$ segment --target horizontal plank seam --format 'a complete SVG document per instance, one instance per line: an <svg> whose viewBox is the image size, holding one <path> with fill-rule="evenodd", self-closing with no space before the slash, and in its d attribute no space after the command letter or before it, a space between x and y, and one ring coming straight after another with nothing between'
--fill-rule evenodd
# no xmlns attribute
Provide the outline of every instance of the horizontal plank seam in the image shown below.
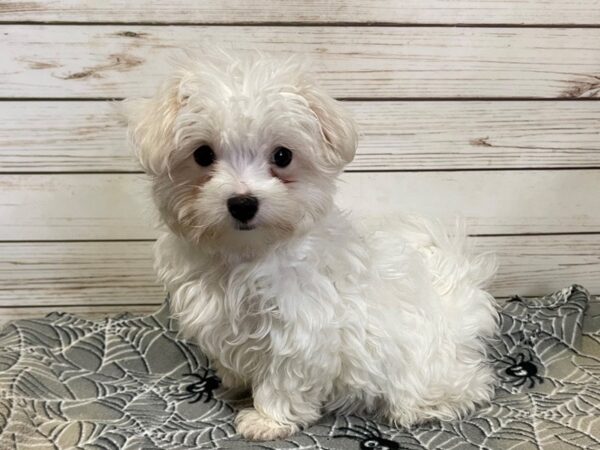
<svg viewBox="0 0 600 450"><path fill-rule="evenodd" d="M453 172L492 172L505 171L507 172L516 171L591 171L600 170L600 166L578 166L556 167L499 167L487 168L483 167L479 168L453 168L415 169L360 169L348 168L344 173L425 173L436 172L440 173ZM16 176L23 175L112 175L135 174L141 175L145 172L139 171L116 171L112 170L102 171L25 171L2 171L0 168L0 176L5 175Z"/></svg>
<svg viewBox="0 0 600 450"><path fill-rule="evenodd" d="M144 242L155 242L157 239L147 238L141 238L137 239L135 238L125 239L120 238L116 239L86 239L58 240L0 240L0 244L26 244L31 243L35 244L40 243L113 243Z"/></svg>
<svg viewBox="0 0 600 450"><path fill-rule="evenodd" d="M51 308L56 309L60 308L69 309L80 308L84 307L92 312L95 308L108 308L115 309L114 314L119 314L125 311L121 309L129 307L152 307L161 305L164 303L164 299L159 301L151 303L135 303L113 304L92 304L92 305L83 303L81 304L54 304L50 305L46 304L40 304L16 306L0 306L0 313L4 310L28 310L40 308ZM500 301L504 301L513 298L510 296L496 296L495 299ZM538 298L542 295L518 295L522 298ZM593 297L600 295L600 293L592 293L589 294ZM111 311L106 313L111 314ZM56 312L62 312L57 310ZM82 314L86 314L84 311Z"/></svg>
<svg viewBox="0 0 600 450"><path fill-rule="evenodd" d="M117 305L119 308L123 307L136 307L153 306L162 304L164 300L162 299L156 302L147 303L143 303L107 304L53 304L49 305L47 304L21 305L17 307L13 306L0 306L0 311L3 309L26 309L39 308L43 307L46 308L50 307L55 308L63 308L84 307L92 309L93 308L100 308L104 307L115 308Z"/></svg>
<svg viewBox="0 0 600 450"><path fill-rule="evenodd" d="M0 97L0 102L59 102L109 102L120 101L124 99L123 97Z"/></svg>
<svg viewBox="0 0 600 450"><path fill-rule="evenodd" d="M580 232L535 232L527 233L529 232L521 233L483 233L469 234L469 237L488 237L492 238L497 237L533 237L540 236L538 237L549 236L600 236L600 232L588 231L584 231Z"/></svg>
<svg viewBox="0 0 600 450"><path fill-rule="evenodd" d="M600 97L536 97L518 96L516 97L380 97L336 97L338 101L353 102L427 102L473 102L484 101L507 102L517 102L521 101L538 102L549 102L553 101L568 102L589 102L600 101Z"/></svg>
<svg viewBox="0 0 600 450"><path fill-rule="evenodd" d="M532 97L522 96L520 97L336 97L337 100L345 102L479 102L483 101L504 102L521 102L525 101L532 102L596 102L600 101L600 97L581 97L577 98L569 97ZM0 102L97 102L104 101L109 102L122 101L125 97L0 97Z"/></svg>
<svg viewBox="0 0 600 450"><path fill-rule="evenodd" d="M67 244L72 243L113 243L144 242L153 243L157 239L147 238L133 239L80 239L66 240L62 239L52 240L0 240L0 245L5 244L59 244L63 243ZM469 234L470 237L481 237L485 238L506 237L516 237L571 236L600 236L600 231L594 231L572 232L567 231L565 232L553 232L497 233L481 233Z"/></svg>
<svg viewBox="0 0 600 450"><path fill-rule="evenodd" d="M575 28L600 28L600 23L565 23L532 24L503 22L493 23L475 23L457 22L447 23L425 22L421 23L405 22L367 21L363 22L341 21L330 22L326 21L315 21L311 22L299 21L283 22L279 21L243 21L221 22L184 22L162 21L128 21L124 22L114 21L78 21L44 20L37 21L31 20L20 21L0 19L0 25L13 25L17 26L30 25L63 26L84 26L88 25L101 26L146 26L157 27L161 26L182 27L202 26L207 27L232 27L236 26L257 27L358 27L366 28L368 27L397 28L528 28L570 29Z"/></svg>
<svg viewBox="0 0 600 450"><path fill-rule="evenodd" d="M384 169L380 170L370 169L357 169L349 168L344 172L351 173L416 173L423 172L427 173L432 172L493 172L504 171L508 172L513 171L560 171L599 170L600 166L568 167L537 167L512 167L502 168L504 167L480 168L448 168L442 169L438 168L434 169Z"/></svg>

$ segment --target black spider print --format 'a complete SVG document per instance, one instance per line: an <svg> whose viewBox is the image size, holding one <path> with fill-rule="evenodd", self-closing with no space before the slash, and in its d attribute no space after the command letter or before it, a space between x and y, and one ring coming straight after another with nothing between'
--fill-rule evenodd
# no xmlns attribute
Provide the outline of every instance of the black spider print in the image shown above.
<svg viewBox="0 0 600 450"><path fill-rule="evenodd" d="M209 369L205 369L203 375L193 374L184 374L184 376L190 376L199 379L195 382L190 384L186 387L186 391L175 395L180 399L191 399L190 403L195 403L199 401L204 397L204 403L206 403L213 399L213 391L219 387L221 383L220 379L209 371Z"/></svg>
<svg viewBox="0 0 600 450"><path fill-rule="evenodd" d="M519 387L523 385L529 380L529 388L534 387L536 381L543 384L544 380L538 375L538 368L534 361L533 355L529 349L527 356L522 352L518 353L516 358L509 356L505 357L510 361L510 365L503 372L508 376L515 387Z"/></svg>
<svg viewBox="0 0 600 450"><path fill-rule="evenodd" d="M339 431L344 431L350 434L334 435L334 438L348 438L360 441L360 450L399 450L400 448L399 443L384 438L381 433L376 427L367 425L365 426L354 426L353 428L345 427L338 428Z"/></svg>

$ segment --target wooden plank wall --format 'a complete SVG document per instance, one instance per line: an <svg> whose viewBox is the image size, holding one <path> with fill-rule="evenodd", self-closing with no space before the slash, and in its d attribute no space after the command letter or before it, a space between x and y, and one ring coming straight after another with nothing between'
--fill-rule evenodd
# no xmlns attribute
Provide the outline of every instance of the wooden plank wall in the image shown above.
<svg viewBox="0 0 600 450"><path fill-rule="evenodd" d="M502 267L491 291L498 296L542 294L576 281L596 293L600 290L600 0L486 0L368 0L328 1L256 0L250 4L241 0L113 0L105 3L80 0L0 0L0 319L36 316L57 309L96 316L126 311L138 313L152 310L162 301L163 291L153 280L151 248L156 233L152 226L152 208L145 199L146 181L127 151L123 126L117 119L110 101L132 95L149 95L169 67L168 58L177 48L210 45L303 54L312 59L317 78L354 111L363 136L357 158L344 175L338 200L366 220L401 211L423 212L452 222L457 214L466 217L477 248L497 252Z"/></svg>

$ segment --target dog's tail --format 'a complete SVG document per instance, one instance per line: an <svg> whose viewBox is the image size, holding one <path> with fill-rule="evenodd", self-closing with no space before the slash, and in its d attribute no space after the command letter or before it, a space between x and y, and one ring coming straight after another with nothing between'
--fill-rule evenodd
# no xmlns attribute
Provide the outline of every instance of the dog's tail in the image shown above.
<svg viewBox="0 0 600 450"><path fill-rule="evenodd" d="M421 217L409 216L402 219L401 231L408 244L416 249L423 257L433 276L433 280L436 290L441 294L454 291L457 285L466 283L483 290L489 286L497 271L497 264L495 255L489 251L478 251L474 245L474 241L468 237L466 224L464 220L456 219L454 226L449 227L437 220L431 220Z"/></svg>

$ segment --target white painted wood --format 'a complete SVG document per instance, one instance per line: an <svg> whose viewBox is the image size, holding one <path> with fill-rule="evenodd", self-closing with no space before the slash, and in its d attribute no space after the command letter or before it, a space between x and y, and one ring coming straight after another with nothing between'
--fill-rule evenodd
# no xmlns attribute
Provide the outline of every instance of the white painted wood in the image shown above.
<svg viewBox="0 0 600 450"><path fill-rule="evenodd" d="M120 121L111 102L102 102L53 101L49 102L25 101L0 102L0 171L7 172L99 171L130 171L139 169L127 147L125 126Z"/></svg>
<svg viewBox="0 0 600 450"><path fill-rule="evenodd" d="M153 209L149 203L150 191L142 174L110 175L101 174L95 175L80 174L76 175L0 175L0 240L109 239L127 239L148 238L156 236L151 226Z"/></svg>
<svg viewBox="0 0 600 450"><path fill-rule="evenodd" d="M595 213L600 210L600 197L597 190L600 185L600 170L531 171L493 171L398 173L351 173L342 177L338 198L340 207L353 211L355 215L368 221L382 217L391 217L409 212L440 218L448 223L454 223L457 217L464 218L472 234L507 234L573 232L600 232L600 221Z"/></svg>
<svg viewBox="0 0 600 450"><path fill-rule="evenodd" d="M452 222L457 215L465 217L474 234L544 233L551 232L600 232L600 197L597 190L600 185L600 170L561 170L557 171L496 171L381 173L348 173L343 175L338 196L340 206L352 210L355 216L364 218L393 217L399 213L418 212ZM150 239L156 235L150 226L153 209L149 201L148 186L141 174L109 174L27 175L0 175L0 240Z"/></svg>
<svg viewBox="0 0 600 450"><path fill-rule="evenodd" d="M95 305L146 304L159 302L164 298L163 287L157 284L153 268L152 241L126 241L115 242L0 243L0 307L36 305L75 305L80 304Z"/></svg>
<svg viewBox="0 0 600 450"><path fill-rule="evenodd" d="M600 235L571 235L545 236L528 235L522 236L473 237L475 248L482 251L490 251L496 253L499 266L499 271L490 289L493 294L499 297L506 297L514 295L535 296L544 295L574 283L582 285L594 294L600 293Z"/></svg>
<svg viewBox="0 0 600 450"><path fill-rule="evenodd" d="M160 304L152 305L122 305L100 306L88 305L90 306L64 306L58 305L27 307L16 307L0 308L0 326L9 321L21 319L37 319L54 312L64 312L72 314L82 318L97 320L109 317L113 317L126 312L136 316L151 314L159 308Z"/></svg>
<svg viewBox="0 0 600 450"><path fill-rule="evenodd" d="M264 27L232 26L228 27L194 26L163 27L141 26L72 26L0 25L0 96L12 98L25 97L118 97L150 94L162 76L171 70L167 57L178 47L191 48L217 44L225 47L256 48L280 54L300 53L313 58L317 78L337 97L421 97L517 97L570 98L600 96L600 48L600 29L519 28L339 27Z"/></svg>
<svg viewBox="0 0 600 450"><path fill-rule="evenodd" d="M0 25L0 97L17 100L21 98L98 98L149 95L171 67L167 59L176 49L215 45L262 49L280 54L301 53L313 59L316 76L335 96L349 99L363 132L362 144L350 171L408 170L418 172L346 173L339 190L340 204L367 221L408 211L421 212L451 222L456 214L466 217L472 233L485 234L600 232L600 140L600 102L533 101L529 99L600 97L600 28L386 27L322 26L326 24L455 24L600 25L600 0L561 1L557 0L367 0L294 2L286 0L244 2L240 0L129 0L46 0L42 2L0 1L0 22L111 22L123 25ZM162 288L154 282L150 241L130 241L156 237L143 174L100 173L138 170L125 147L124 131L106 101L5 101L0 103L0 236L0 320L39 316L57 309L98 318L125 310L149 314L163 299ZM576 281L600 293L600 234L545 236L531 235L474 237L476 248L498 252L501 269L491 291L498 296L543 294ZM518 99L522 101L388 101L393 100L468 98ZM529 170L479 171L479 169L585 168L589 170ZM126 23L181 23L178 27L130 25ZM118 242L85 242L89 239L124 239ZM230 26L189 26L185 23L221 24ZM30 240L82 240L74 242L34 242ZM55 174L51 172L99 172L95 174ZM235 24L268 24L264 26L231 26ZM387 101L355 101L365 97ZM285 23L293 26L277 27L268 23ZM40 175L17 172L49 172Z"/></svg>
<svg viewBox="0 0 600 450"><path fill-rule="evenodd" d="M290 0L254 0L250 2L242 0L173 0L169 1L159 0L48 0L41 2L32 2L24 0L13 0L0 3L0 21L67 22L137 22L160 23L262 23L267 22L290 23L340 23L461 24L600 24L600 3L596 0L485 0L347 0L343 1L319 0L304 1Z"/></svg>
<svg viewBox="0 0 600 450"><path fill-rule="evenodd" d="M446 101L442 102L351 101L345 103L353 111L362 134L358 155L348 170L392 170L567 167L600 167L600 102L557 101L477 102ZM124 126L117 120L111 103L99 101L35 101L27 102L9 101L0 103L0 172L134 171L139 169L127 148Z"/></svg>
<svg viewBox="0 0 600 450"><path fill-rule="evenodd" d="M165 295L161 287L155 283L152 265L152 242L122 242L0 243L0 316L11 308L24 315L23 307L48 310L62 310L83 305L92 312L96 307L99 314L128 309L133 311L144 310L153 304L162 302ZM571 236L522 236L472 237L476 251L496 252L500 266L498 274L490 289L493 294L499 297L518 295L543 295L572 283L584 284L591 292L600 293L600 235L575 235Z"/></svg>

